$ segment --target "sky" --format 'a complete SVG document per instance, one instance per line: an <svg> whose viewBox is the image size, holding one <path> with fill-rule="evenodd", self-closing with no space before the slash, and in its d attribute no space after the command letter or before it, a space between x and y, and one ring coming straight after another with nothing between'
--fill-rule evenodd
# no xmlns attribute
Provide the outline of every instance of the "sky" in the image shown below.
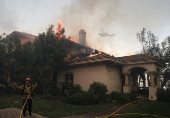
<svg viewBox="0 0 170 118"><path fill-rule="evenodd" d="M39 33L46 32L46 28L48 28L50 24L57 25L59 18L64 25L66 37L72 36L74 40L78 40L79 35L78 32L83 28L86 32L86 45L95 49L97 49L117 57L122 56L127 56L127 53L135 54L138 51L142 50L142 46L136 37L136 33L141 31L144 27L148 31L152 31L158 38L160 43L168 36L170 36L170 6L170 0L0 0L0 34L5 33L9 34L14 31L26 32L37 36ZM115 34L115 36L102 37L97 34L102 33L101 27L108 34Z"/></svg>

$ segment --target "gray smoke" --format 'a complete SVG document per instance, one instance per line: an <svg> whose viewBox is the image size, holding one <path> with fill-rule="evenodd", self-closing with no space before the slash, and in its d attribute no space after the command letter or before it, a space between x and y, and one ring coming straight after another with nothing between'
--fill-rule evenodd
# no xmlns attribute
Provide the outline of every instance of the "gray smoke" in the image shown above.
<svg viewBox="0 0 170 118"><path fill-rule="evenodd" d="M165 35L165 31L159 29L168 29L168 25L170 25L169 21L170 19L169 14L170 10L168 5L170 1L166 0L162 1L156 0L126 0L128 1L122 0L74 0L70 3L61 10L61 19L64 24L64 28L66 29L66 35L72 35L74 40L74 38L78 39L78 32L80 29L84 29L87 35L86 40L87 46L89 46L114 55L115 56L125 55L129 52L134 53L132 52L138 51L143 48L139 42L136 37L136 33L141 31L144 26L147 30L151 30L153 32L158 36L160 33ZM116 33L115 37L101 37L97 34L102 32L101 28L107 33L111 34Z"/></svg>
<svg viewBox="0 0 170 118"><path fill-rule="evenodd" d="M4 6L4 1L2 0L0 0L0 34L5 33L11 33L12 30L16 30L17 28L16 21L17 23L17 13L6 8L5 4Z"/></svg>
<svg viewBox="0 0 170 118"><path fill-rule="evenodd" d="M119 0L75 0L70 4L64 7L63 10L61 18L62 22L64 22L64 27L66 30L66 35L72 35L74 40L75 39L78 40L78 33L80 29L84 29L85 30L87 35L86 40L87 40L86 45L92 47L97 48L101 50L106 47L100 45L102 40L104 40L97 34L102 32L101 29L102 27L103 29L106 33L108 28L109 30L112 26L111 24L116 20L122 18L122 17L118 11L120 5ZM109 32L112 34L115 32ZM96 42L101 42L99 43Z"/></svg>

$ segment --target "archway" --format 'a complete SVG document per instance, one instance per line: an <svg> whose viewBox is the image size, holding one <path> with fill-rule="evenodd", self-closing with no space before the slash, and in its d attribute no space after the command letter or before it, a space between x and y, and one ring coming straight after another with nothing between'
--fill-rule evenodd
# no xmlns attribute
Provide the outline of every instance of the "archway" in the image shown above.
<svg viewBox="0 0 170 118"><path fill-rule="evenodd" d="M123 65L122 70L122 74L124 74L125 78L125 83L123 87L123 92L126 93L131 93L135 91L138 92L140 87L146 91L141 91L145 94L147 94L147 90L144 89L148 89L149 92L149 100L156 100L157 98L156 96L157 88L161 88L160 82L160 78L159 77L161 73L160 70L161 70L161 66L156 62L143 62L137 61L139 62L130 63L130 62ZM136 85L132 83L136 83L138 83L135 80L139 80L140 77L144 79L141 80L147 80L146 81L143 81L142 81L143 85L145 85L148 80L148 88L145 86L135 86ZM136 82L133 82L133 80L135 81ZM142 84L140 84L138 85L142 85ZM133 79L134 78L135 78L137 79Z"/></svg>
<svg viewBox="0 0 170 118"><path fill-rule="evenodd" d="M128 70L130 74L131 78L132 76L131 82L132 80L132 85L131 83L132 88L131 92L135 94L140 94L149 95L149 91L148 88L150 84L149 80L149 76L147 72L147 69L146 69L142 67L133 67L135 68L130 68L132 69Z"/></svg>

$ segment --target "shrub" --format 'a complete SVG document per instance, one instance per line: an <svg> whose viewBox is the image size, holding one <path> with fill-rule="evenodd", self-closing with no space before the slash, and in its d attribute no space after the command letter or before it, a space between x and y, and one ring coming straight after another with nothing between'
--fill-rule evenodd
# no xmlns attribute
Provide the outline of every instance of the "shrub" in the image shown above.
<svg viewBox="0 0 170 118"><path fill-rule="evenodd" d="M0 78L0 83L4 85L7 85L8 84L6 79L2 78Z"/></svg>
<svg viewBox="0 0 170 118"><path fill-rule="evenodd" d="M68 95L72 95L81 91L82 91L82 87L79 85L78 84L72 85L68 82L61 82L60 85L62 85L62 90L64 94L66 89L67 90L66 94Z"/></svg>
<svg viewBox="0 0 170 118"><path fill-rule="evenodd" d="M99 82L95 82L91 84L90 85L89 90L87 90L91 93L96 94L105 95L108 91L107 86Z"/></svg>
<svg viewBox="0 0 170 118"><path fill-rule="evenodd" d="M112 100L115 100L120 103L126 103L128 100L129 102L129 100L125 94L116 92L112 92L111 94Z"/></svg>
<svg viewBox="0 0 170 118"><path fill-rule="evenodd" d="M23 91L23 89L14 89L14 93L17 94L18 94L22 95Z"/></svg>
<svg viewBox="0 0 170 118"><path fill-rule="evenodd" d="M5 92L5 88L1 86L0 89L0 94L4 94Z"/></svg>
<svg viewBox="0 0 170 118"><path fill-rule="evenodd" d="M99 104L106 103L116 103L114 102L124 103L132 101L136 99L136 98L133 94L127 93L127 94L115 92L113 92L110 94L106 94L108 91L107 87L103 84L99 82L95 82L91 84L88 91L83 91L80 85L71 85L67 83L64 82L60 84L64 85L68 89L67 94L66 94L60 98L60 101L65 102L72 104L85 105Z"/></svg>
<svg viewBox="0 0 170 118"><path fill-rule="evenodd" d="M34 93L37 94L43 94L43 85L42 84L38 84L36 88L34 89Z"/></svg>
<svg viewBox="0 0 170 118"><path fill-rule="evenodd" d="M97 96L90 93L86 91L81 91L73 95L68 97L67 100L68 103L75 104L84 105L97 104Z"/></svg>
<svg viewBox="0 0 170 118"><path fill-rule="evenodd" d="M14 93L14 88L11 86L6 85L5 87L1 86L0 89L0 94L10 94Z"/></svg>
<svg viewBox="0 0 170 118"><path fill-rule="evenodd" d="M110 98L110 95L109 94L103 95L105 96L98 94L93 94L87 91L81 91L77 93L70 96L69 96L62 98L62 101L66 101L66 102L71 104L86 105L99 104L112 102Z"/></svg>
<svg viewBox="0 0 170 118"><path fill-rule="evenodd" d="M70 88L68 91L68 94L71 95L75 94L81 91L82 91L82 87L80 85L76 84L77 85L74 85L71 87Z"/></svg>
<svg viewBox="0 0 170 118"><path fill-rule="evenodd" d="M59 83L62 87L62 92L63 94L67 94L69 89L72 89L70 88L74 85L72 85L68 82L61 82Z"/></svg>
<svg viewBox="0 0 170 118"><path fill-rule="evenodd" d="M49 91L47 92L53 96L57 96L61 95L61 89L60 89L56 87L50 87Z"/></svg>
<svg viewBox="0 0 170 118"><path fill-rule="evenodd" d="M72 85L68 82L60 82L59 84L63 86L63 87L68 89L72 87L74 85Z"/></svg>
<svg viewBox="0 0 170 118"><path fill-rule="evenodd" d="M14 91L13 87L6 85L6 88L3 89L5 89L4 93L6 94L10 94L14 93Z"/></svg>
<svg viewBox="0 0 170 118"><path fill-rule="evenodd" d="M136 100L136 96L135 95L130 93L126 93L125 95L129 98L130 101L127 102L133 101Z"/></svg>
<svg viewBox="0 0 170 118"><path fill-rule="evenodd" d="M49 100L52 99L52 95L50 94L45 94L43 97L43 99Z"/></svg>
<svg viewBox="0 0 170 118"><path fill-rule="evenodd" d="M111 94L111 99L114 100L115 100L120 103L124 103L132 101L136 99L136 98L133 94L129 93L125 93L127 94L123 93L113 92Z"/></svg>
<svg viewBox="0 0 170 118"><path fill-rule="evenodd" d="M164 102L170 102L170 98L169 100L170 96L170 89L165 89L167 90L162 89L158 89L156 93L157 99L157 101Z"/></svg>

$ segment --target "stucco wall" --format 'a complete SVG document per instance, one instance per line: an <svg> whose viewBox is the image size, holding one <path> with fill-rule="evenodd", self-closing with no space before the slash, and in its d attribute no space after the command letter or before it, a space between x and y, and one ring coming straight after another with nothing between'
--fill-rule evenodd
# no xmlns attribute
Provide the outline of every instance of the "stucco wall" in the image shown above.
<svg viewBox="0 0 170 118"><path fill-rule="evenodd" d="M121 75L122 71L121 73L121 68L117 66L113 66L111 67L107 66L107 71L108 81L107 85L109 85L107 87L109 91L110 92L114 91L118 92L122 92L122 73Z"/></svg>
<svg viewBox="0 0 170 118"><path fill-rule="evenodd" d="M137 64L133 65L135 64L131 65L124 65L123 68L123 73L127 73L127 71L129 75L131 73L129 73L132 68L139 67L146 69L148 72L156 72L157 70L157 66L153 63L146 63L144 64Z"/></svg>
<svg viewBox="0 0 170 118"><path fill-rule="evenodd" d="M90 84L91 84L95 81L100 81L100 82L105 84L110 92L114 91L121 92L122 90L121 70L115 67L111 67L109 72L108 68L104 63L96 64L92 63L94 64L82 65L66 67L60 70L60 72L58 74L57 81L58 87L62 88L61 87L59 84L60 82L64 82L65 80L65 74L68 72L72 72L74 77L73 84L81 84L79 85L83 88L82 89L87 91L89 88Z"/></svg>
<svg viewBox="0 0 170 118"><path fill-rule="evenodd" d="M61 82L65 81L65 75L67 72L71 72L75 75L73 75L74 81L73 79L73 84L80 84L80 86L81 86L83 90L88 90L91 83L93 83L95 81L100 81L101 83L105 83L106 80L106 76L105 72L106 70L106 66L103 64L93 64L89 65L82 65L67 67L67 69L65 68L64 67L60 73L59 72L57 79L59 85L59 82Z"/></svg>

